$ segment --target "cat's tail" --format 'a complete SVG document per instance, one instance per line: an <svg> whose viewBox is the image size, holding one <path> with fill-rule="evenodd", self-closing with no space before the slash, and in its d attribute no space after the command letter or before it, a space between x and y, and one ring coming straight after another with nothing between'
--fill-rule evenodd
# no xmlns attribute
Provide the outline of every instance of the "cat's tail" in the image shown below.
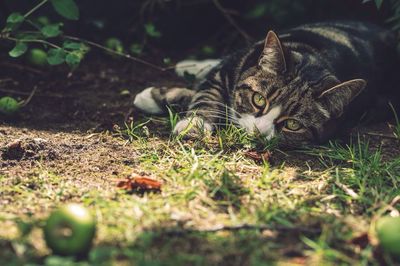
<svg viewBox="0 0 400 266"><path fill-rule="evenodd" d="M176 74L181 77L186 77L184 76L188 74L194 76L196 80L200 80L204 79L209 72L221 62L221 59L209 59L205 60L184 60L176 64L175 69Z"/></svg>

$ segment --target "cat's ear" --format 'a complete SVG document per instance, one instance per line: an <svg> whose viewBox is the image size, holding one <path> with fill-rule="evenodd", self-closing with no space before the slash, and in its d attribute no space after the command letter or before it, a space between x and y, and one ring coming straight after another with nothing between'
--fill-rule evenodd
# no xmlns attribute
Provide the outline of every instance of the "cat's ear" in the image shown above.
<svg viewBox="0 0 400 266"><path fill-rule="evenodd" d="M282 45L278 37L275 32L269 31L265 41L264 48L261 56L259 60L259 66L265 71L269 72L273 74L283 73L286 69L286 62Z"/></svg>
<svg viewBox="0 0 400 266"><path fill-rule="evenodd" d="M326 108L330 111L331 117L340 117L346 107L356 96L360 94L365 87L367 83L364 79L355 79L353 80L347 81L333 87L323 92L318 96L318 100L322 102Z"/></svg>

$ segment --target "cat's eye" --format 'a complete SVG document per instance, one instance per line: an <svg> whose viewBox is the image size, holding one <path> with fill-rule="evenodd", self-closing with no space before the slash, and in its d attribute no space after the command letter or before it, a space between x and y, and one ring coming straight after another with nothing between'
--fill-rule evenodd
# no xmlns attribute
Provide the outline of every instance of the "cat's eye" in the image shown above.
<svg viewBox="0 0 400 266"><path fill-rule="evenodd" d="M286 120L284 125L287 130L294 131L298 131L303 128L303 125L298 121L294 119L288 119Z"/></svg>
<svg viewBox="0 0 400 266"><path fill-rule="evenodd" d="M266 100L264 96L257 92L256 91L253 95L252 100L254 105L258 108L260 108L260 109L265 107L266 105Z"/></svg>

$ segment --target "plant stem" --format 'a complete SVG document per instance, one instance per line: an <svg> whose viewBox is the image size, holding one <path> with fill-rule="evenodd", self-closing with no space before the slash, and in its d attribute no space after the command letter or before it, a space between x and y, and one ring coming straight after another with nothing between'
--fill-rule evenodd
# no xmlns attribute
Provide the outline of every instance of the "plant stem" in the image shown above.
<svg viewBox="0 0 400 266"><path fill-rule="evenodd" d="M131 55L115 51L97 43L87 40L72 36L68 36L64 35L63 37L66 39L82 42L94 47L104 50L108 52L134 61L145 65L158 70L162 72L164 72L170 69L175 68L173 67L166 67L164 68L151 63L139 58L131 56Z"/></svg>
<svg viewBox="0 0 400 266"><path fill-rule="evenodd" d="M3 39L16 42L34 43L40 43L45 44L57 49L63 49L59 46L44 40L35 39L33 40L27 40L19 39L7 36L0 36L0 39Z"/></svg>
<svg viewBox="0 0 400 266"><path fill-rule="evenodd" d="M220 0L213 0L213 2L215 6L222 14L229 23L237 30L239 34L243 36L247 43L249 43L253 40L252 39L236 22L231 16L227 10L223 7L219 1Z"/></svg>
<svg viewBox="0 0 400 266"><path fill-rule="evenodd" d="M26 13L24 16L25 19L37 10L42 6L48 2L50 0L44 0L41 2Z"/></svg>

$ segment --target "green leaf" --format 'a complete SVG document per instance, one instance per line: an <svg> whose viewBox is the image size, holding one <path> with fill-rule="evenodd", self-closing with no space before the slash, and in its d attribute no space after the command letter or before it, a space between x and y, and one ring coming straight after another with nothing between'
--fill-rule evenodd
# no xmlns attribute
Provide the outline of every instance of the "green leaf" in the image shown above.
<svg viewBox="0 0 400 266"><path fill-rule="evenodd" d="M143 45L139 43L134 43L130 46L130 50L133 54L137 55L141 55L143 51Z"/></svg>
<svg viewBox="0 0 400 266"><path fill-rule="evenodd" d="M266 14L268 6L268 4L266 3L259 3L257 4L245 14L245 17L249 19L257 19L262 17Z"/></svg>
<svg viewBox="0 0 400 266"><path fill-rule="evenodd" d="M79 9L74 0L51 0L53 7L57 13L66 18L72 20L78 20L79 18Z"/></svg>
<svg viewBox="0 0 400 266"><path fill-rule="evenodd" d="M80 53L76 52L72 52L68 54L65 59L67 64L72 68L74 68L78 67L83 57L84 56Z"/></svg>
<svg viewBox="0 0 400 266"><path fill-rule="evenodd" d="M24 20L25 19L24 16L19 13L13 13L9 15L7 19L7 23L15 24L22 23Z"/></svg>
<svg viewBox="0 0 400 266"><path fill-rule="evenodd" d="M56 23L58 24L53 24L44 26L41 30L41 32L45 37L50 38L59 36L62 32L60 29L61 23Z"/></svg>
<svg viewBox="0 0 400 266"><path fill-rule="evenodd" d="M9 15L7 19L6 25L3 31L9 31L7 32L13 31L19 27L22 22L23 22L25 18L19 13L13 13Z"/></svg>
<svg viewBox="0 0 400 266"><path fill-rule="evenodd" d="M17 42L16 45L9 53L10 56L15 58L20 56L24 54L27 51L28 47L26 43L22 42Z"/></svg>
<svg viewBox="0 0 400 266"><path fill-rule="evenodd" d="M161 32L157 31L154 24L152 23L148 23L144 25L146 33L151 37L156 38L160 38L162 36Z"/></svg>
<svg viewBox="0 0 400 266"><path fill-rule="evenodd" d="M66 53L63 49L59 48L53 48L48 51L47 60L50 65L57 65L61 64L65 62Z"/></svg>
<svg viewBox="0 0 400 266"><path fill-rule="evenodd" d="M375 3L378 9L380 9L383 3L383 0L375 0Z"/></svg>
<svg viewBox="0 0 400 266"><path fill-rule="evenodd" d="M29 41L41 39L43 38L43 35L39 32L34 32L26 33L22 32L18 32L14 34L16 35L15 36L18 40L23 41Z"/></svg>
<svg viewBox="0 0 400 266"><path fill-rule="evenodd" d="M171 58L167 57L168 58L163 58L163 63L167 65L170 65L171 63Z"/></svg>
<svg viewBox="0 0 400 266"><path fill-rule="evenodd" d="M83 45L84 46L82 43L69 41L68 40L63 43L63 48L66 49L75 50L79 50L83 49Z"/></svg>

